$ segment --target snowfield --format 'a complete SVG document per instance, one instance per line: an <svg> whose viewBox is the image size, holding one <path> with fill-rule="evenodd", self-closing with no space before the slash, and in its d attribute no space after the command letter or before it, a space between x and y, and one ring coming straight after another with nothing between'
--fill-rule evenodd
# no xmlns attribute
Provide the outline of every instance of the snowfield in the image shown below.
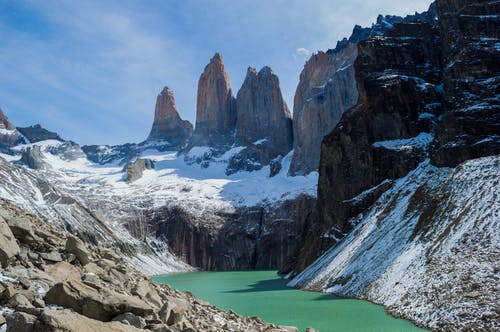
<svg viewBox="0 0 500 332"><path fill-rule="evenodd" d="M454 169L436 168L425 162L405 177L396 181L392 189L382 195L372 208L350 221L356 226L351 233L290 282L289 286L334 293L345 296L363 298L384 305L393 315L405 317L432 329L465 330L472 328L491 331L500 329L500 322L489 319L491 326L485 324L481 317L495 317L500 298L498 264L500 260L500 176L498 172L500 156L492 156L468 161Z"/></svg>
<svg viewBox="0 0 500 332"><path fill-rule="evenodd" d="M144 225L147 213L165 206L179 206L195 216L223 211L232 213L237 207L252 206L267 206L305 194L315 197L318 174L313 172L307 176L289 177L286 173L291 160L292 152L283 158L283 170L274 177L269 177L269 166L253 172L239 172L229 176L225 174L229 158L241 151L242 147L236 147L216 158L212 157L212 150L207 147L196 147L186 155L175 152L161 152L152 147L144 150L139 157L154 160L155 169L145 170L141 178L131 183L127 183L124 165L117 162L100 165L89 161L77 146L54 140L48 140L37 143L20 145L15 148L19 153L35 146L40 147L44 165L49 165L43 169L34 171L22 166L12 165L22 157L0 154L0 182L4 184L0 189L0 196L32 212L59 223L64 227L70 225L74 230L90 234L98 233L97 238L109 245L117 241L141 247L141 242L132 237L127 227L131 225ZM184 271L190 268L177 260L159 240L143 238L147 248L125 258L132 264L148 274L156 274L175 271ZM208 158L210 162L208 168L196 161Z"/></svg>

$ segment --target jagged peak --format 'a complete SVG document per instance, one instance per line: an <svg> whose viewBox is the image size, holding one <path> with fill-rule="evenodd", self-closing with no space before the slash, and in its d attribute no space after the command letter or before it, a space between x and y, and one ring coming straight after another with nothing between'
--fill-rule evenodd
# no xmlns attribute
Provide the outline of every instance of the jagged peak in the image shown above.
<svg viewBox="0 0 500 332"><path fill-rule="evenodd" d="M0 129L5 129L12 130L16 128L9 120L1 108L0 109Z"/></svg>

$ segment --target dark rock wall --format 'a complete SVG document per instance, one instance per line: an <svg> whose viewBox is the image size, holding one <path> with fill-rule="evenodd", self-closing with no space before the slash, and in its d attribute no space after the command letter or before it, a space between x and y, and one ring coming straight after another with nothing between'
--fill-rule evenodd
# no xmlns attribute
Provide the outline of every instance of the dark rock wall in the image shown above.
<svg viewBox="0 0 500 332"><path fill-rule="evenodd" d="M437 166L454 166L467 159L499 153L499 76L498 23L499 4L495 1L467 1L437 0L436 5L439 21L438 26L425 22L398 23L382 37L372 37L358 44L358 57L355 63L356 80L360 97L357 105L345 113L333 132L324 138L321 149L320 175L318 187L318 207L307 221L305 231L302 236L302 242L308 244L301 248L294 271L303 270L327 248L338 242L352 227L345 221L361 212L352 203L367 199L363 192L375 187L387 180L403 177L427 157ZM390 149L374 142L414 137L423 132L430 133L436 138L429 146L412 146L408 148ZM374 200L372 196L365 205Z"/></svg>
<svg viewBox="0 0 500 332"><path fill-rule="evenodd" d="M315 203L315 199L307 196L301 196L293 200L283 202L281 205L272 207L258 207L240 208L231 213L211 212L198 217L179 207L165 207L153 212L149 218L157 236L167 242L173 253L191 265L206 270L237 270L260 269L278 269L285 265L290 257L296 252L300 235L306 215L312 211Z"/></svg>

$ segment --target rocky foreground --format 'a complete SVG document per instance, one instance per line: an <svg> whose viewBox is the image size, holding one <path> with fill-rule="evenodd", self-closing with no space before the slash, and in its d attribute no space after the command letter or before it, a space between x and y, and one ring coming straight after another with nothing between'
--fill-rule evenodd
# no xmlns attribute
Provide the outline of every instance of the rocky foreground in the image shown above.
<svg viewBox="0 0 500 332"><path fill-rule="evenodd" d="M111 249L90 247L68 232L60 230L36 216L18 208L4 200L0 200L0 261L2 268L0 275L0 330L13 331L135 331L143 330L163 331L298 331L294 328L277 326L269 324L256 317L242 317L231 311L227 312L196 298L190 293L179 292L166 285L160 287L138 271L132 268Z"/></svg>

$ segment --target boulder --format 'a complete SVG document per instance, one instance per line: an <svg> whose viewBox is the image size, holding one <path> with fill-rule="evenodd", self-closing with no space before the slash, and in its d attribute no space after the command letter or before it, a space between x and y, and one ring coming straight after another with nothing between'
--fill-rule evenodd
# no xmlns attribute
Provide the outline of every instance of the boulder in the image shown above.
<svg viewBox="0 0 500 332"><path fill-rule="evenodd" d="M175 103L174 94L170 88L165 87L157 97L156 104L154 122L150 133L147 140L160 140L167 141L170 146L183 147L192 134L193 130L192 124L188 121L181 119Z"/></svg>
<svg viewBox="0 0 500 332"><path fill-rule="evenodd" d="M120 314L127 312L142 316L153 314L153 309L147 303L137 298L117 293L113 291L105 289L99 291L85 284L78 280L73 279L58 283L49 290L45 297L45 301L50 304L56 304L66 308L70 308L81 314L91 318L103 321L108 321Z"/></svg>
<svg viewBox="0 0 500 332"><path fill-rule="evenodd" d="M54 250L48 253L41 253L40 255L44 260L52 262L60 262L63 260L61 254L57 251Z"/></svg>
<svg viewBox="0 0 500 332"><path fill-rule="evenodd" d="M80 271L74 266L66 262L60 262L56 264L50 265L47 269L47 273L53 280L53 284L59 283L63 282L67 280L78 280L80 277Z"/></svg>
<svg viewBox="0 0 500 332"><path fill-rule="evenodd" d="M66 241L65 248L66 251L75 255L82 265L83 266L87 265L90 261L89 257L89 253L83 242L79 239L73 236L69 236Z"/></svg>
<svg viewBox="0 0 500 332"><path fill-rule="evenodd" d="M17 311L10 314L6 315L7 328L7 332L23 332L34 331L35 324L37 320L37 317L33 315L22 312Z"/></svg>
<svg viewBox="0 0 500 332"><path fill-rule="evenodd" d="M10 259L16 255L20 253L20 249L13 234L6 221L0 216L0 263L1 267L5 268L8 264Z"/></svg>
<svg viewBox="0 0 500 332"><path fill-rule="evenodd" d="M126 313L121 314L113 318L112 321L120 322L124 324L133 326L141 329L145 327L146 325L145 320L141 317L139 317L130 312L126 312Z"/></svg>
<svg viewBox="0 0 500 332"><path fill-rule="evenodd" d="M34 233L30 220L25 216L17 216L8 219L7 222L14 236L22 243L32 243L38 238Z"/></svg>
<svg viewBox="0 0 500 332"><path fill-rule="evenodd" d="M129 184L141 178L143 174L144 171L150 169L154 169L154 161L153 161L149 159L143 159L139 158L125 166L125 169L127 173L126 176L126 180Z"/></svg>
<svg viewBox="0 0 500 332"><path fill-rule="evenodd" d="M137 332L142 330L133 326L120 323L121 322L103 322L83 316L70 310L61 310L45 309L40 316L38 321L36 324L36 331L53 332L67 331L90 332L100 331L113 332ZM28 330L18 330L21 331L30 331Z"/></svg>

